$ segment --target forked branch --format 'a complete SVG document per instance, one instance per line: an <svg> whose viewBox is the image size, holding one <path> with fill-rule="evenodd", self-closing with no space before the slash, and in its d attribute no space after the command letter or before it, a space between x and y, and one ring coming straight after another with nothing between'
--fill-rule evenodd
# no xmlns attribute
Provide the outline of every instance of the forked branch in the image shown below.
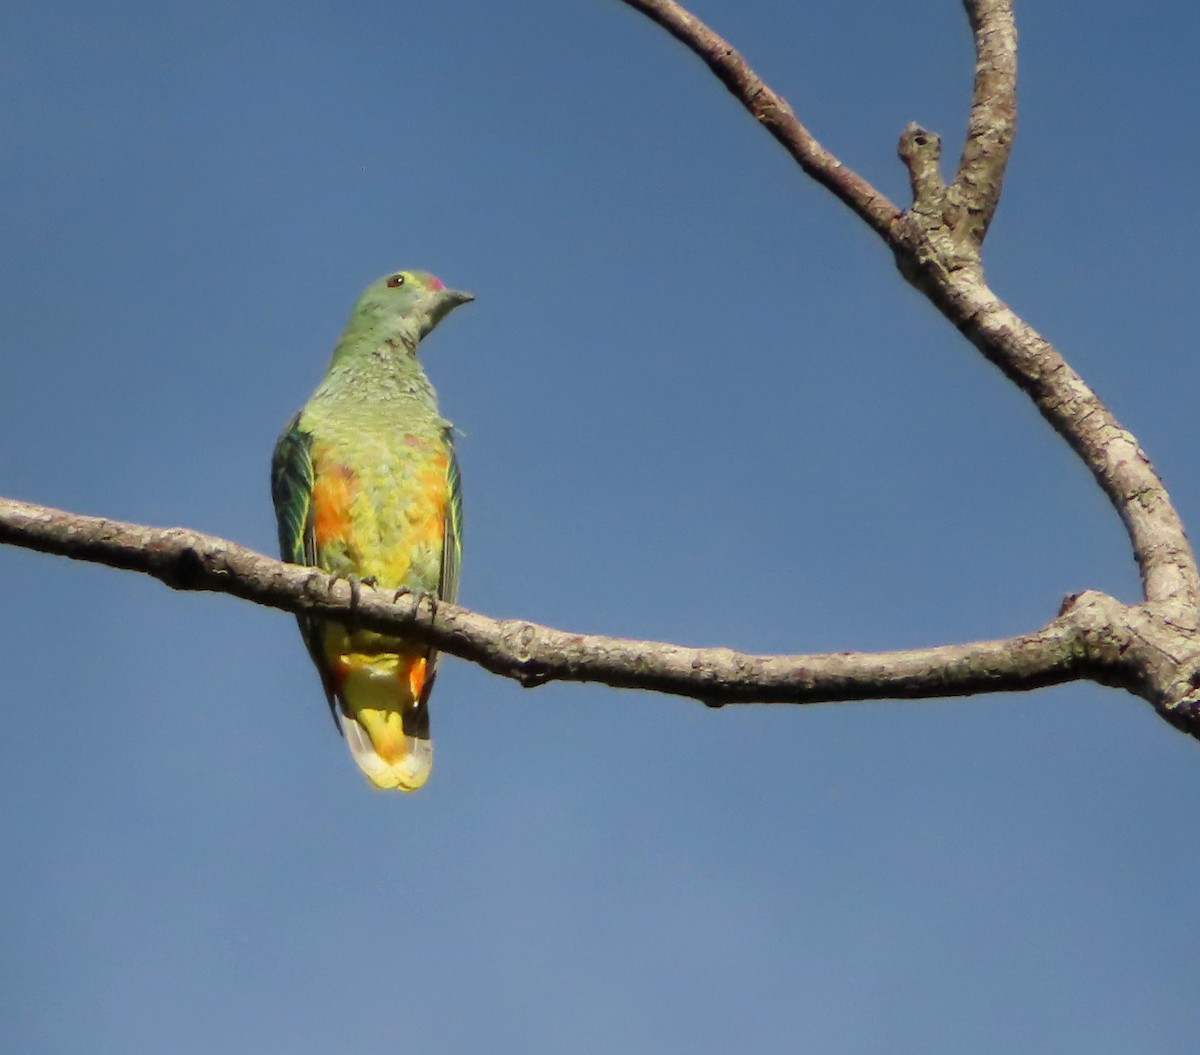
<svg viewBox="0 0 1200 1055"><path fill-rule="evenodd" d="M900 154L909 172L915 201L902 216L873 186L818 143L779 96L764 84L732 46L674 0L621 0L658 23L702 58L750 113L767 126L809 174L852 208L892 249L902 274L993 363L1032 399L1044 417L1085 462L1126 525L1148 602L1165 605L1176 624L1196 629L1200 574L1180 519L1162 483L1138 443L1051 344L1011 310L986 284L979 250L999 200L1016 121L1016 33L1010 0L963 0L975 39L976 63L968 132L957 172L948 186L939 174L940 137L913 124L900 137Z"/></svg>
<svg viewBox="0 0 1200 1055"><path fill-rule="evenodd" d="M948 186L940 175L940 139L914 124L901 137L900 151L913 185L913 205L905 213L818 143L782 98L765 84L733 47L673 0L621 0L655 21L699 55L746 109L786 148L802 169L857 213L893 251L902 274L1023 391L1088 466L1126 525L1143 581L1145 602L1129 607L1093 591L1068 598L1059 614L1039 630L1012 638L897 652L764 656L558 631L521 620L498 620L426 598L398 597L259 555L230 542L182 529L156 529L0 499L0 542L153 575L174 588L217 591L288 611L333 617L378 630L407 634L529 686L559 679L687 695L713 705L736 702L806 703L873 698L916 698L1021 690L1081 679L1122 687L1147 699L1172 723L1200 737L1200 576L1180 520L1164 487L1135 440L1053 347L996 296L984 281L980 249L998 202L1015 124L1016 39L1010 0L964 0L975 37L976 69L968 133L958 169Z"/></svg>

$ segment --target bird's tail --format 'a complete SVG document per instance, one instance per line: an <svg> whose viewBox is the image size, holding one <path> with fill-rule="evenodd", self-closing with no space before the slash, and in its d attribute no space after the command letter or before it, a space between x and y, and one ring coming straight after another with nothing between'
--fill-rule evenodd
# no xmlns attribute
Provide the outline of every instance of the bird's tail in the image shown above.
<svg viewBox="0 0 1200 1055"><path fill-rule="evenodd" d="M351 653L340 656L338 664L337 694L345 737L353 758L373 785L378 787L414 791L426 782L432 766L432 751L426 702L432 679L429 661L425 653Z"/></svg>

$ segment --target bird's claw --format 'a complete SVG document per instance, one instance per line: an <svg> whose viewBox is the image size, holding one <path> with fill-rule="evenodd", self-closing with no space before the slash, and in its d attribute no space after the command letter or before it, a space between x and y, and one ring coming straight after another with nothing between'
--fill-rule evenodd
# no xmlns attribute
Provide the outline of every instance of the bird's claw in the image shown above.
<svg viewBox="0 0 1200 1055"><path fill-rule="evenodd" d="M411 597L413 601L413 614L419 613L423 604L428 600L431 622L436 618L438 599L437 594L422 590L418 591L408 586L401 586L395 590L393 597L393 604L398 603L401 597Z"/></svg>
<svg viewBox="0 0 1200 1055"><path fill-rule="evenodd" d="M352 575L346 575L336 572L330 572L328 590L327 595L331 597L339 580L346 582L349 587L351 596L349 609L353 613L360 604L361 585L373 587L377 584L374 576L361 579Z"/></svg>

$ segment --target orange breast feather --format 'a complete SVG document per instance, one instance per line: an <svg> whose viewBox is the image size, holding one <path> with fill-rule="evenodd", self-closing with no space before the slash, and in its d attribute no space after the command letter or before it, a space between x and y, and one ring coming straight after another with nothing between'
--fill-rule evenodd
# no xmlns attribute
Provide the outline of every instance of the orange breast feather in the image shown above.
<svg viewBox="0 0 1200 1055"><path fill-rule="evenodd" d="M321 466L314 484L312 496L313 524L315 539L318 548L324 548L333 542L349 539L352 531L351 507L356 485L355 473L344 466L335 464L326 466Z"/></svg>

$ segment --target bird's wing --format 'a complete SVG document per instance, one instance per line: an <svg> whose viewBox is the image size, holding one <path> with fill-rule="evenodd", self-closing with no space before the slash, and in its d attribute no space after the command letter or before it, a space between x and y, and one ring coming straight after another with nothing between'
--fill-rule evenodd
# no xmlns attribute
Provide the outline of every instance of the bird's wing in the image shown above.
<svg viewBox="0 0 1200 1055"><path fill-rule="evenodd" d="M288 424L276 443L272 460L272 497L276 513L281 556L288 563L317 566L312 500L315 476L311 454L313 436L301 428L299 412ZM340 731L333 681L322 647L320 626L316 620L298 614L297 619L304 642L320 674L330 710Z"/></svg>
<svg viewBox="0 0 1200 1055"><path fill-rule="evenodd" d="M316 563L312 513L312 498L314 483L314 471L311 457L312 435L299 428L299 413L287 425L278 440L273 452L271 489L277 520L281 556L287 562L311 566Z"/></svg>
<svg viewBox="0 0 1200 1055"><path fill-rule="evenodd" d="M443 434L448 454L447 477L447 501L443 542L442 560L438 588L438 597L453 603L457 597L462 548L462 528L463 512L460 474L450 428Z"/></svg>
<svg viewBox="0 0 1200 1055"><path fill-rule="evenodd" d="M454 450L451 428L444 430L443 438L448 456L447 467L447 498L444 519L442 556L437 593L438 598L453 603L457 597L459 573L462 550L462 500L459 467ZM428 735L427 703L435 681L438 655L436 649L431 648L426 657L427 676L421 692L415 717L416 724Z"/></svg>

